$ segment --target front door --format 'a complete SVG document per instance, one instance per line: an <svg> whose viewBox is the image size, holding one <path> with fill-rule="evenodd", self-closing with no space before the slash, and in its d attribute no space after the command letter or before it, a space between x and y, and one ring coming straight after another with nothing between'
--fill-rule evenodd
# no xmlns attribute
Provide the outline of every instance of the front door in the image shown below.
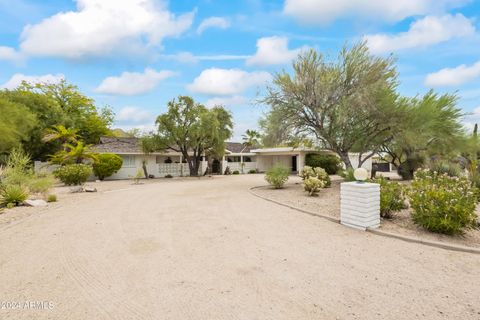
<svg viewBox="0 0 480 320"><path fill-rule="evenodd" d="M297 171L297 156L292 156L292 171L295 172Z"/></svg>

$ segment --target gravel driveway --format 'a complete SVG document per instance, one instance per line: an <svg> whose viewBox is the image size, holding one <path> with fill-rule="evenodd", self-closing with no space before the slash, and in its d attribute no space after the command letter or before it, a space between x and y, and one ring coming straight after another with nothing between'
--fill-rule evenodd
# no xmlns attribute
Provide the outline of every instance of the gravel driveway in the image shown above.
<svg viewBox="0 0 480 320"><path fill-rule="evenodd" d="M0 227L0 319L246 319L480 319L480 256L428 247L365 233L317 218L259 199L248 192L248 187L265 183L261 174L184 180L164 180L160 182L65 198L51 209L42 211L5 228Z"/></svg>

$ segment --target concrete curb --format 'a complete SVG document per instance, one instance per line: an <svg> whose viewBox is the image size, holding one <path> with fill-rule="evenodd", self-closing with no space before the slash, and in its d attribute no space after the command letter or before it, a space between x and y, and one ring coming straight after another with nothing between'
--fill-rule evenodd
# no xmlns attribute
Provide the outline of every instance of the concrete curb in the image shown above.
<svg viewBox="0 0 480 320"><path fill-rule="evenodd" d="M397 239L408 242L412 243L416 243L424 245L443 249L453 251L477 254L480 254L480 249L472 247L450 244L440 242L421 239L419 238L406 236L394 233L387 232L376 229L369 229L368 227L366 231L376 235L381 236ZM301 212L313 216L322 218L330 221L336 223L340 224L340 220L336 218L329 216L316 213L293 206L285 204L279 201L271 199L254 192L255 189L261 188L266 186L255 186L250 188L249 187L249 192L253 195L264 200Z"/></svg>

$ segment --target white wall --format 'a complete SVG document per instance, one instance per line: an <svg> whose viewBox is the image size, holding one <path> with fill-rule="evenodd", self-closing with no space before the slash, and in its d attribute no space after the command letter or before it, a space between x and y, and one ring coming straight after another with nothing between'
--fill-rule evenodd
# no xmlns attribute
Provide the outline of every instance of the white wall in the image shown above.
<svg viewBox="0 0 480 320"><path fill-rule="evenodd" d="M358 168L359 161L358 160L358 153L349 153L349 158L352 165L354 169L357 168ZM372 159L371 157L365 161L362 165L361 167L364 168L370 172L371 172L372 168Z"/></svg>

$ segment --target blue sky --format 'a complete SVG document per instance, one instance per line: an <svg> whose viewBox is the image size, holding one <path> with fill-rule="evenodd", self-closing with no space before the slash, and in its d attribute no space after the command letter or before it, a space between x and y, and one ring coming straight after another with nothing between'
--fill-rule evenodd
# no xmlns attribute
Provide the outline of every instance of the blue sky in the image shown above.
<svg viewBox="0 0 480 320"><path fill-rule="evenodd" d="M192 95L198 101L208 105L223 104L233 113L236 126L234 139L238 140L246 129L257 127L257 122L265 108L254 103L272 76L283 69L290 71L291 60L302 50L312 47L332 57L344 44L366 39L373 53L380 55L394 54L397 59L401 84L399 90L406 95L421 94L432 88L439 92L458 92L459 106L471 114L464 119L467 128L480 119L480 1L456 0L398 0L393 2L381 0L317 0L247 1L192 0L178 1L144 0L43 0L0 0L0 87L12 88L21 81L57 81L62 77L79 86L82 91L96 100L97 105L110 105L117 114L116 127L151 129L156 116L165 111L167 102L180 94Z"/></svg>

